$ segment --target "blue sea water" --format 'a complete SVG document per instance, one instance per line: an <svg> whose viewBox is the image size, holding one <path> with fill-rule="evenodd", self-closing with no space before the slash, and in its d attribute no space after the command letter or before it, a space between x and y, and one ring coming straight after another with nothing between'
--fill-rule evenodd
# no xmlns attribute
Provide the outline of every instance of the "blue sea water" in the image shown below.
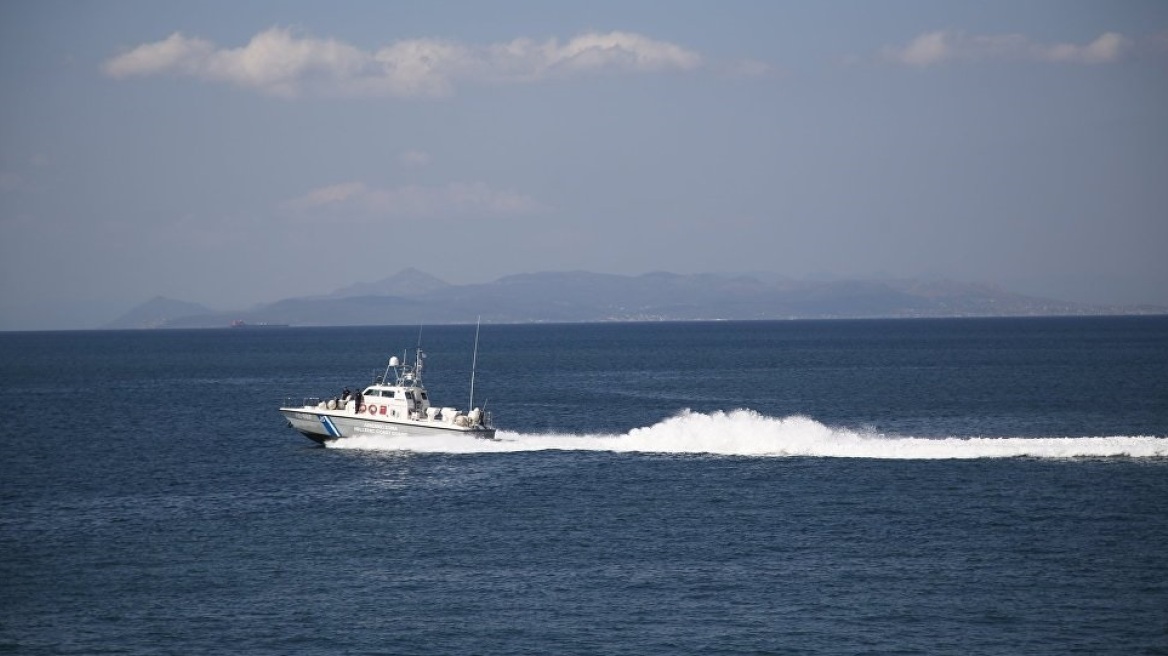
<svg viewBox="0 0 1168 656"><path fill-rule="evenodd" d="M369 381L387 360L420 340L417 327L0 334L3 458L0 462L0 652L22 654L840 654L1168 654L1168 317L1105 318L483 326L474 394L494 414L500 440L395 441L371 437L323 449L286 427L276 408L286 397L327 396ZM425 327L430 395L443 406L467 404L474 327Z"/></svg>

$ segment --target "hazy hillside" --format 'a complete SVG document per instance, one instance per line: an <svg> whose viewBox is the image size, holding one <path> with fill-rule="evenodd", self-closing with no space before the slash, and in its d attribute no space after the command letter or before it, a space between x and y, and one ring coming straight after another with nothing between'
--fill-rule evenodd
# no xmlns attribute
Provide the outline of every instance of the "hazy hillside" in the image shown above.
<svg viewBox="0 0 1168 656"><path fill-rule="evenodd" d="M392 296L409 297L423 295L449 286L449 284L434 276L411 267L378 281L370 283L361 282L341 288L328 295L329 298L342 298L368 296Z"/></svg>
<svg viewBox="0 0 1168 656"><path fill-rule="evenodd" d="M188 328L225 327L238 319L250 324L287 324L297 326L436 324L473 322L476 317L495 323L682 320L743 320L766 319L1065 315L1122 313L1131 309L1094 307L1016 294L995 286L951 281L881 280L794 281L773 277L765 281L754 275L699 274L685 275L661 272L630 276L584 272L549 272L511 275L486 284L451 285L416 269L408 269L377 282L353 284L323 297L288 298L246 310L215 312L198 305L160 298L153 299L106 326L112 328Z"/></svg>
<svg viewBox="0 0 1168 656"><path fill-rule="evenodd" d="M136 307L116 320L101 327L107 329L135 329L169 327L176 321L193 316L214 315L214 311L198 304L176 300L158 296Z"/></svg>

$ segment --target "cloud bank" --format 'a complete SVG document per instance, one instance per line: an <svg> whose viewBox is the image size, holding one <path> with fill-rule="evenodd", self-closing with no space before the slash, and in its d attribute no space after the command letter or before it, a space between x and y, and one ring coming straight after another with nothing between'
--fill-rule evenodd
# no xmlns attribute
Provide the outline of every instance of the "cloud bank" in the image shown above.
<svg viewBox="0 0 1168 656"><path fill-rule="evenodd" d="M681 46L630 32L584 33L562 43L554 38L542 41L525 38L483 46L432 38L401 40L371 52L337 40L302 35L286 28L274 27L257 34L243 47L227 48L176 32L162 41L142 44L107 60L101 68L108 76L119 78L167 75L187 76L288 97L310 92L325 95L432 97L451 95L460 83L529 83L590 73L647 73L694 70L703 64L702 56Z"/></svg>
<svg viewBox="0 0 1168 656"><path fill-rule="evenodd" d="M410 185L387 189L371 187L362 182L352 181L317 188L304 195L283 203L286 208L303 214L328 213L355 216L402 218L433 218L469 216L500 216L527 214L541 210L542 205L529 196L510 191L496 190L481 182L469 183L454 182L441 186Z"/></svg>
<svg viewBox="0 0 1168 656"><path fill-rule="evenodd" d="M958 32L942 30L922 34L903 46L885 47L880 54L880 59L886 62L915 67L927 67L951 62L996 60L1007 61L1027 61L1068 64L1104 64L1118 61L1130 44L1127 38L1117 33L1108 32L1083 45L1066 43L1048 44L1037 43L1020 34L993 35L969 35Z"/></svg>

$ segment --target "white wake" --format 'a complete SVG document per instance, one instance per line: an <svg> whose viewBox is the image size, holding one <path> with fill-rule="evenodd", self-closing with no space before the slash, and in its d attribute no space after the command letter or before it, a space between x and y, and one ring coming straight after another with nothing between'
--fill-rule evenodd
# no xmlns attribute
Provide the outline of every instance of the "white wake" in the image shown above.
<svg viewBox="0 0 1168 656"><path fill-rule="evenodd" d="M461 436L415 438L366 436L343 439L329 444L330 448L435 453L495 453L558 450L775 457L786 456L897 459L929 459L1122 457L1141 458L1168 457L1168 438L1149 436L1069 437L1022 438L1018 437L931 438L896 436L830 427L802 415L775 419L748 410L706 414L687 411L648 427L636 428L622 435L531 434L499 431L494 442Z"/></svg>

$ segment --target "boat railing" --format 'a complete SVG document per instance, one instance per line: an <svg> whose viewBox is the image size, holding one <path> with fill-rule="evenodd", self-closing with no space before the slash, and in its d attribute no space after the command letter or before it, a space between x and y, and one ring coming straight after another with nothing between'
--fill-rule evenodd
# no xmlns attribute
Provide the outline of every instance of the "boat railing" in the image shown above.
<svg viewBox="0 0 1168 656"><path fill-rule="evenodd" d="M301 398L289 397L285 397L283 407L311 407L315 408L323 400L318 397L305 397Z"/></svg>

